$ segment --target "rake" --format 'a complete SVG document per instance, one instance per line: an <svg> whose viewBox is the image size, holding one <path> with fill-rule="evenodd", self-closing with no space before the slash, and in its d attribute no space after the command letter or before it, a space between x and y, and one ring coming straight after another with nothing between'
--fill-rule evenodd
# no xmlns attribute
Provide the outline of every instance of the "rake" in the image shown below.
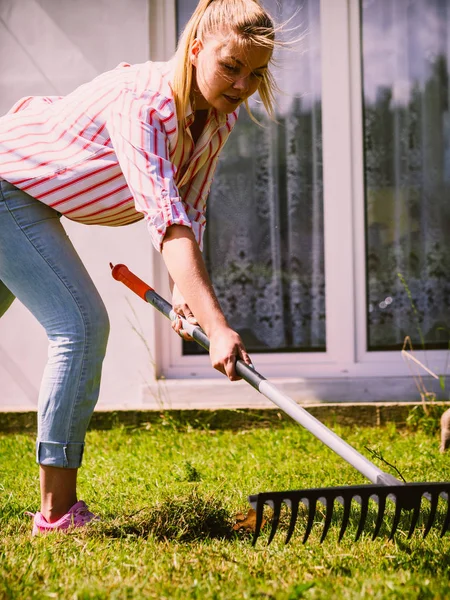
<svg viewBox="0 0 450 600"><path fill-rule="evenodd" d="M238 375L316 437L373 483L371 484L304 489L287 491L265 492L249 496L249 502L256 512L256 522L253 540L254 546L260 533L263 521L264 506L268 505L273 510L271 530L268 541L269 545L278 529L283 503L291 512L285 544L289 542L294 531L301 502L308 511L306 527L303 537L303 544L307 541L315 521L319 502L325 506L325 517L320 543L324 540L332 523L335 501L342 505L343 513L339 536L341 540L351 519L351 512L353 499L359 504L359 519L355 539L359 539L364 529L369 513L370 500L379 505L371 539L376 539L381 529L388 499L395 505L389 539L393 539L402 517L402 511L412 512L409 523L408 539L412 536L421 515L423 497L429 502L427 522L424 527L423 538L427 536L437 518L442 521L441 538L450 527L450 506L449 502L450 482L434 482L406 483L383 471L277 388L253 368L237 359L236 368ZM171 320L179 318L169 303L125 266L120 264L115 266L111 264L112 276L134 292ZM209 340L201 328L182 319L183 329L202 347L209 351ZM439 499L447 506L446 510L438 510Z"/></svg>

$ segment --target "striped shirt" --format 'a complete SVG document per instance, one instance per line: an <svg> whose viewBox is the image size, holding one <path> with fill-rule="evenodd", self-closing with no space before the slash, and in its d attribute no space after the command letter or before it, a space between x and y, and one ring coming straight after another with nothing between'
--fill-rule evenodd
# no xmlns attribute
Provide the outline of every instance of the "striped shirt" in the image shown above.
<svg viewBox="0 0 450 600"><path fill-rule="evenodd" d="M171 225L178 224L191 227L201 248L205 223L206 202L219 155L237 119L238 111L227 115L210 108L204 130L195 145L189 129L194 119L192 108L188 107L184 126L178 123L171 83L173 61L163 63L149 62L135 65L121 64L115 69L103 74L64 97L29 97L21 99L0 121L0 176L70 219L87 224L116 226L125 225L146 218L154 246L159 250L167 228Z"/></svg>

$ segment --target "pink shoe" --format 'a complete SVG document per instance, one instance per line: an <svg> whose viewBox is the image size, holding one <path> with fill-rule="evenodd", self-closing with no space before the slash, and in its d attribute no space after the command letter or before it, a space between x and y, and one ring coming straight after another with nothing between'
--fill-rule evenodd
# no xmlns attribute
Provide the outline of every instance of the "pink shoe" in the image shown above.
<svg viewBox="0 0 450 600"><path fill-rule="evenodd" d="M34 517L32 535L37 535L39 534L57 530L66 530L72 527L82 527L94 520L99 520L99 518L89 511L85 502L83 501L79 501L71 507L70 510L57 521L50 524L40 512L27 514Z"/></svg>

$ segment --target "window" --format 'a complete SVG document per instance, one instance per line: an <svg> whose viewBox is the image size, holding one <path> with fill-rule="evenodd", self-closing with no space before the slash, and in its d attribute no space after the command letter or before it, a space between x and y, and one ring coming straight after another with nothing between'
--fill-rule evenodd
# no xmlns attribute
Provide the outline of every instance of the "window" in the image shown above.
<svg viewBox="0 0 450 600"><path fill-rule="evenodd" d="M304 36L300 46L280 52L276 77L281 89L276 125L265 120L264 129L252 124L244 110L222 156L210 196L205 257L223 306L233 326L240 331L264 376L292 378L297 390L307 385L311 398L350 400L417 399L417 391L409 365L399 351L407 334L411 336L418 359L436 374L448 372L449 314L449 253L447 232L450 224L447 198L450 146L448 106L447 37L450 0L397 0L263 0L278 22L295 15L291 24ZM211 377L211 369L206 357L187 356L196 350L176 340L160 362L167 377ZM179 30L194 7L197 0L179 0ZM252 109L261 119L265 119L256 100ZM413 373L425 375L418 365Z"/></svg>
<svg viewBox="0 0 450 600"><path fill-rule="evenodd" d="M251 102L251 110L263 127L252 122L244 108L221 156L208 202L207 225L204 247L204 256L219 299L232 327L238 330L250 352L324 351L326 346L323 223L320 55L320 25L319 0L277 2L273 0L264 4L279 23L292 18L288 28L294 28L293 37L303 36L303 40L291 48L277 51L278 66L275 73L278 84L283 92L278 96L277 123L270 122L257 98ZM196 0L178 2L178 26L180 32L196 5ZM193 343L184 343L184 354L198 353L200 349Z"/></svg>
<svg viewBox="0 0 450 600"><path fill-rule="evenodd" d="M446 0L415 0L386 2L382 0L366 0L361 3L364 122L366 235L368 327L368 350L390 350L402 348L405 336L410 335L415 348L447 348L450 336L450 251L449 242L450 220L450 131L449 94L450 3Z"/></svg>

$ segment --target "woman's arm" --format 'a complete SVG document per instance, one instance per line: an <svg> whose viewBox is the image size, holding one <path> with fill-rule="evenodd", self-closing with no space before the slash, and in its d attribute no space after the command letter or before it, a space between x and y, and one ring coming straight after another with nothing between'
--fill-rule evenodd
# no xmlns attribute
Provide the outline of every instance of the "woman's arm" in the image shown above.
<svg viewBox="0 0 450 600"><path fill-rule="evenodd" d="M235 331L230 328L221 309L208 274L198 245L191 229L180 225L174 225L168 228L162 244L162 256L172 278L198 322L210 339L210 356L213 367L225 374L233 381L239 379L235 369L235 362L238 357L248 364L252 364L240 337Z"/></svg>

